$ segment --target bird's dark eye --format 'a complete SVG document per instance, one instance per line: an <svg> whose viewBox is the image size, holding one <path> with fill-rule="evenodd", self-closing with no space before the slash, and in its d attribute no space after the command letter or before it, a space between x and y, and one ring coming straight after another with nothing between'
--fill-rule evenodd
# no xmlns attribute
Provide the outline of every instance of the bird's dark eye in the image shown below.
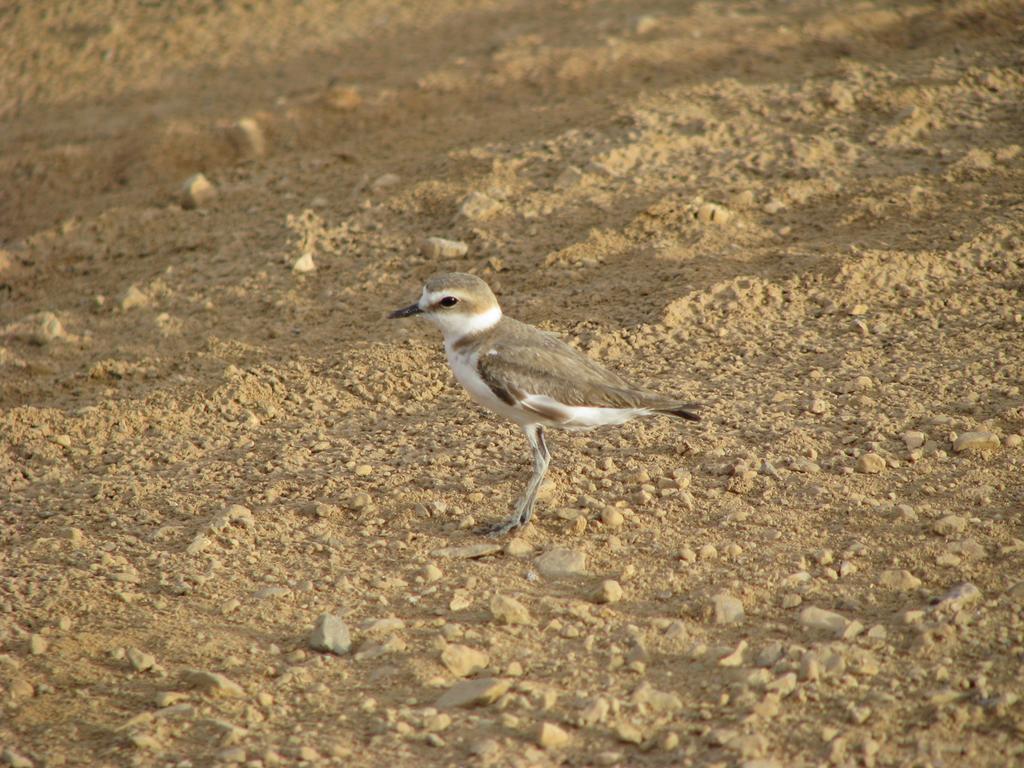
<svg viewBox="0 0 1024 768"><path fill-rule="evenodd" d="M443 307L448 308L452 307L457 304L459 300L453 296L446 296L439 301L439 305Z"/></svg>

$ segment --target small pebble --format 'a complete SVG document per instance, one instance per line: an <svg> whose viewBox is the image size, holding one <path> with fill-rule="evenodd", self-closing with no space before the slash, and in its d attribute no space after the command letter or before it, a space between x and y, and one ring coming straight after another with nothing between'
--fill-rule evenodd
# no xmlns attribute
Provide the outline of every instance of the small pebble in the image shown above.
<svg viewBox="0 0 1024 768"><path fill-rule="evenodd" d="M29 650L32 655L42 655L46 653L49 647L49 641L41 635L33 633L30 637L29 642Z"/></svg>
<svg viewBox="0 0 1024 768"><path fill-rule="evenodd" d="M886 467L886 462L879 454L871 452L867 452L858 457L854 468L856 472L864 474L877 474L882 472Z"/></svg>
<svg viewBox="0 0 1024 768"><path fill-rule="evenodd" d="M219 762L230 764L239 764L245 762L247 755L245 749L239 746L234 746L223 749L218 752L216 757Z"/></svg>
<svg viewBox="0 0 1024 768"><path fill-rule="evenodd" d="M1 331L0 334L24 339L40 346L45 346L55 341L76 341L79 337L68 333L58 317L52 312L35 312L26 317L20 322L12 324Z"/></svg>
<svg viewBox="0 0 1024 768"><path fill-rule="evenodd" d="M307 745L300 747L297 754L300 760L311 762L319 761L321 756L316 749Z"/></svg>
<svg viewBox="0 0 1024 768"><path fill-rule="evenodd" d="M902 622L907 625L912 625L919 624L923 621L925 614L924 610L916 609L913 609L902 612L901 617Z"/></svg>
<svg viewBox="0 0 1024 768"><path fill-rule="evenodd" d="M958 533L962 533L966 530L968 522L964 517L957 515L947 515L934 522L931 529L938 535L946 536Z"/></svg>
<svg viewBox="0 0 1024 768"><path fill-rule="evenodd" d="M743 620L745 614L743 604L738 598L727 592L721 592L712 597L712 603L714 614L714 622L717 624L732 624Z"/></svg>
<svg viewBox="0 0 1024 768"><path fill-rule="evenodd" d="M60 534L61 538L67 539L74 547L79 547L85 543L85 536L81 529L73 527L68 527L61 530Z"/></svg>
<svg viewBox="0 0 1024 768"><path fill-rule="evenodd" d="M969 582L965 582L954 587L947 592L938 602L935 606L935 611L947 610L955 613L959 611L967 605L976 601L982 597L981 591L973 584Z"/></svg>
<svg viewBox="0 0 1024 768"><path fill-rule="evenodd" d="M180 201L181 206L186 209L193 209L201 207L213 200L217 195L217 191L213 184L201 173L197 173L187 179L181 188Z"/></svg>
<svg viewBox="0 0 1024 768"><path fill-rule="evenodd" d="M733 195L732 195L729 201L732 206L739 209L749 209L755 204L755 196L753 191L749 189L745 189Z"/></svg>
<svg viewBox="0 0 1024 768"><path fill-rule="evenodd" d="M439 258L456 258L464 256L468 253L469 247L465 242L450 240L438 237L430 237L425 239L421 245L421 252L425 257L434 259Z"/></svg>
<svg viewBox="0 0 1024 768"><path fill-rule="evenodd" d="M730 749L738 753L744 758L756 758L761 756L768 750L768 741L765 736L757 733L737 735L728 740L725 746Z"/></svg>
<svg viewBox="0 0 1024 768"><path fill-rule="evenodd" d="M423 726L426 731L431 732L438 732L446 730L452 723L452 717L446 713L441 712L425 717Z"/></svg>
<svg viewBox="0 0 1024 768"><path fill-rule="evenodd" d="M788 467L792 471L807 474L816 474L821 472L821 468L819 464L805 457L798 456L790 459Z"/></svg>
<svg viewBox="0 0 1024 768"><path fill-rule="evenodd" d="M910 450L915 450L923 447L927 438L923 432L917 431L907 431L901 436L907 449Z"/></svg>
<svg viewBox="0 0 1024 768"><path fill-rule="evenodd" d="M480 543L457 547L448 547L432 551L431 554L436 557L450 558L455 559L474 559L500 553L503 547L495 543Z"/></svg>
<svg viewBox="0 0 1024 768"><path fill-rule="evenodd" d="M667 692L656 689L649 683L644 682L633 692L633 700L635 704L642 705L657 714L670 714L680 712L683 708L683 704L678 694L674 692Z"/></svg>
<svg viewBox="0 0 1024 768"><path fill-rule="evenodd" d="M844 633L849 623L845 617L837 613L809 605L800 612L800 623L805 627L833 632L838 636Z"/></svg>
<svg viewBox="0 0 1024 768"><path fill-rule="evenodd" d="M778 677L770 682L766 686L766 690L778 693L780 697L785 697L792 693L797 687L797 676L795 672L789 672Z"/></svg>
<svg viewBox="0 0 1024 768"><path fill-rule="evenodd" d="M603 722L607 716L610 710L610 705L608 700L604 697L599 696L593 698L586 702L579 716L578 723L587 727Z"/></svg>
<svg viewBox="0 0 1024 768"><path fill-rule="evenodd" d="M183 676L185 682L206 693L229 698L244 698L245 693L241 686L223 674L194 669L186 670Z"/></svg>
<svg viewBox="0 0 1024 768"><path fill-rule="evenodd" d="M152 734L146 733L134 733L129 736L129 740L136 748L144 750L155 751L161 749L161 743L159 739Z"/></svg>
<svg viewBox="0 0 1024 768"><path fill-rule="evenodd" d="M1000 438L992 432L976 431L959 434L953 444L953 449L955 453L968 452L979 452L997 449L1000 445Z"/></svg>
<svg viewBox="0 0 1024 768"><path fill-rule="evenodd" d="M304 251L292 265L292 271L297 274L304 274L312 272L316 270L316 265L311 251Z"/></svg>
<svg viewBox="0 0 1024 768"><path fill-rule="evenodd" d="M486 653L461 644L448 644L441 653L441 661L449 670L452 674L458 677L467 677L487 667L489 663L489 657Z"/></svg>
<svg viewBox="0 0 1024 768"><path fill-rule="evenodd" d="M119 302L120 308L124 311L128 311L136 308L148 306L151 302L150 297L143 292L137 285L133 284L126 289Z"/></svg>
<svg viewBox="0 0 1024 768"><path fill-rule="evenodd" d="M724 667L737 667L742 666L744 658L744 654L748 644L746 640L741 640L734 650L729 653L718 660L718 665Z"/></svg>
<svg viewBox="0 0 1024 768"><path fill-rule="evenodd" d="M496 593L490 602L489 607L494 620L502 623L514 625L527 625L531 623L531 618L528 610L524 605L514 598Z"/></svg>
<svg viewBox="0 0 1024 768"><path fill-rule="evenodd" d="M803 602L801 595L794 593L788 593L783 596L781 603L783 608L790 609L800 606Z"/></svg>
<svg viewBox="0 0 1024 768"><path fill-rule="evenodd" d="M309 638L309 646L315 650L332 653L338 655L343 655L349 652L352 644L349 629L341 617L328 613L323 613L317 618Z"/></svg>
<svg viewBox="0 0 1024 768"><path fill-rule="evenodd" d="M597 589L592 598L595 603L604 604L612 604L621 601L623 594L623 590L618 581L612 580L604 580Z"/></svg>
<svg viewBox="0 0 1024 768"><path fill-rule="evenodd" d="M289 588L282 586L268 586L256 591L252 596L258 600L265 600L289 596L292 592Z"/></svg>
<svg viewBox="0 0 1024 768"><path fill-rule="evenodd" d="M398 186L401 182L401 177L394 173L384 173L373 181L370 185L370 190L375 193L380 193Z"/></svg>
<svg viewBox="0 0 1024 768"><path fill-rule="evenodd" d="M455 612L464 610L470 607L473 602L473 596L469 590L461 589L456 589L449 603L449 610Z"/></svg>
<svg viewBox="0 0 1024 768"><path fill-rule="evenodd" d="M473 680L463 681L455 684L436 700L435 706L440 709L460 708L487 705L492 703L509 690L511 685L509 681L497 678L484 678Z"/></svg>
<svg viewBox="0 0 1024 768"><path fill-rule="evenodd" d="M879 579L880 585L900 591L910 591L916 589L922 585L921 580L905 569L893 569L883 571Z"/></svg>
<svg viewBox="0 0 1024 768"><path fill-rule="evenodd" d="M758 654L756 660L758 666L767 668L772 666L782 657L783 649L780 642L776 641L764 647Z"/></svg>
<svg viewBox="0 0 1024 768"><path fill-rule="evenodd" d="M612 529L616 529L621 528L625 521L623 514L617 509L613 507L605 507L600 514L600 519L602 524Z"/></svg>
<svg viewBox="0 0 1024 768"><path fill-rule="evenodd" d="M242 505L234 504L219 512L214 515L209 522L208 527L211 532L220 532L226 529L232 524L236 524L245 529L253 529L255 522L252 511Z"/></svg>
<svg viewBox="0 0 1024 768"><path fill-rule="evenodd" d="M241 606L241 602L235 598L231 598L220 607L223 614L228 615L239 609Z"/></svg>
<svg viewBox="0 0 1024 768"><path fill-rule="evenodd" d="M633 25L634 33L640 37L653 31L659 26L659 22L656 16L649 14L645 14L636 18Z"/></svg>
<svg viewBox="0 0 1024 768"><path fill-rule="evenodd" d="M392 617L377 619L369 619L362 623L362 629L365 634L372 637L382 637L405 629L405 622L398 618Z"/></svg>
<svg viewBox="0 0 1024 768"><path fill-rule="evenodd" d="M12 768L33 768L34 764L32 760L18 752L10 746L3 750L2 756L4 763Z"/></svg>
<svg viewBox="0 0 1024 768"><path fill-rule="evenodd" d="M473 191L465 198L460 207L460 211L461 215L470 220L482 220L490 218L501 210L502 204L486 195L477 191Z"/></svg>
<svg viewBox="0 0 1024 768"><path fill-rule="evenodd" d="M264 132L258 122L250 117L244 117L236 122L228 131L229 138L242 154L254 157L262 157L266 152L266 140Z"/></svg>
<svg viewBox="0 0 1024 768"><path fill-rule="evenodd" d="M550 578L559 578L580 575L586 573L586 556L583 552L576 550L570 550L556 547L538 557L535 561L538 571L544 576Z"/></svg>
<svg viewBox="0 0 1024 768"><path fill-rule="evenodd" d="M476 740L469 745L469 753L480 758L482 763L486 764L493 763L501 752L501 746L498 741L492 738Z"/></svg>
<svg viewBox="0 0 1024 768"><path fill-rule="evenodd" d="M127 657L131 665L136 671L141 672L148 670L154 667L156 663L155 657L151 654L144 652L137 648L133 647L129 647L126 652Z"/></svg>
<svg viewBox="0 0 1024 768"><path fill-rule="evenodd" d="M372 498L368 493L361 491L351 495L346 501L345 505L347 509L358 512L372 507ZM326 505L319 505L318 508L328 506Z"/></svg>
<svg viewBox="0 0 1024 768"><path fill-rule="evenodd" d="M570 165L561 172L555 180L553 185L555 190L568 190L582 183L586 177L585 175L578 167Z"/></svg>
<svg viewBox="0 0 1024 768"><path fill-rule="evenodd" d="M615 735L621 742L632 744L641 744L644 739L642 731L635 725L629 722L623 721L618 724L615 729Z"/></svg>
<svg viewBox="0 0 1024 768"><path fill-rule="evenodd" d="M869 639L879 641L887 640L888 632L885 626L880 624L876 624L870 628L866 634Z"/></svg>
<svg viewBox="0 0 1024 768"><path fill-rule="evenodd" d="M859 725L865 723L870 717L872 713L871 707L851 705L848 711L852 722Z"/></svg>
<svg viewBox="0 0 1024 768"><path fill-rule="evenodd" d="M566 746L570 740L570 735L562 728L554 724L547 722L542 722L539 727L536 739L537 745L544 749L557 749Z"/></svg>
<svg viewBox="0 0 1024 768"><path fill-rule="evenodd" d="M155 695L154 702L158 708L166 708L187 700L190 696L184 692L172 691L160 691Z"/></svg>
<svg viewBox="0 0 1024 768"><path fill-rule="evenodd" d="M504 546L504 552L510 556L519 558L526 557L532 554L534 550L533 546L523 539L518 537L512 539Z"/></svg>

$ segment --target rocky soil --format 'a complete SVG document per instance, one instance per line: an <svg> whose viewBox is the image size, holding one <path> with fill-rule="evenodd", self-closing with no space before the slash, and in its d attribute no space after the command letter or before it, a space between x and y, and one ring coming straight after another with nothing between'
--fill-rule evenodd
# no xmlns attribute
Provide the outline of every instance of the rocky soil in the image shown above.
<svg viewBox="0 0 1024 768"><path fill-rule="evenodd" d="M10 766L631 766L1003 766L1024 764L1024 17L1019 2L582 1L161 3L89 0L71 4L21 3L0 17L0 503L0 756ZM530 470L522 434L472 405L452 379L433 328L383 318L416 297L426 275L456 269L488 279L509 315L546 327L639 383L706 404L698 426L663 418L592 433L552 434L553 467L534 523L516 538L481 539L472 527L507 515Z"/></svg>

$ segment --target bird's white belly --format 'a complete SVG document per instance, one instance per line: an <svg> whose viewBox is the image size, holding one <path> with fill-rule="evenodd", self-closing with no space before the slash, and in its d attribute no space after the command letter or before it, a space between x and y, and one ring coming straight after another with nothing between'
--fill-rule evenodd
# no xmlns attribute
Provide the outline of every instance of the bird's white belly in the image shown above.
<svg viewBox="0 0 1024 768"><path fill-rule="evenodd" d="M477 372L477 357L475 353L466 354L446 349L449 364L456 378L475 402L520 425L543 423L543 419L534 414L509 404L498 398Z"/></svg>
<svg viewBox="0 0 1024 768"><path fill-rule="evenodd" d="M563 418L553 425L563 429L572 430L587 430L603 426L620 425L638 416L650 415L650 410L641 408L621 408L565 405L545 395L530 395L523 401L527 405L535 404L544 410L556 410L564 414Z"/></svg>

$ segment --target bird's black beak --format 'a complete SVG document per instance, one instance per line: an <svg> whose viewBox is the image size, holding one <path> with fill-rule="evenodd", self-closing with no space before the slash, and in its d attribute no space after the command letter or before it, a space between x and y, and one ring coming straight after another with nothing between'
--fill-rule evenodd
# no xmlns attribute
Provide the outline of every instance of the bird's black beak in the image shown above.
<svg viewBox="0 0 1024 768"><path fill-rule="evenodd" d="M396 319L409 317L420 314L424 311L416 303L404 308L396 310L389 314L389 319Z"/></svg>

